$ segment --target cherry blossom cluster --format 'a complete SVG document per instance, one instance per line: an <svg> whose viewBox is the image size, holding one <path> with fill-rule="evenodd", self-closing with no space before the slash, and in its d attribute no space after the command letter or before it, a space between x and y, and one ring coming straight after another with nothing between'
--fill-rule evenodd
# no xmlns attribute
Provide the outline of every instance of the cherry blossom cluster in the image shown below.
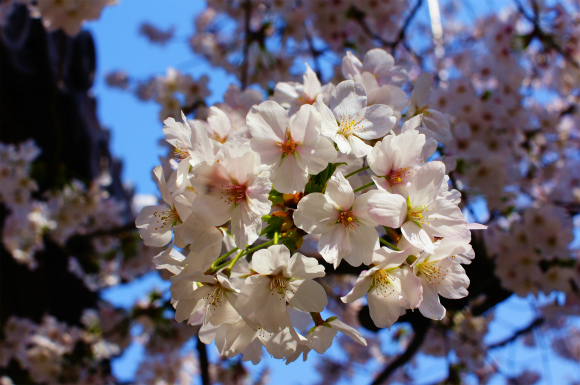
<svg viewBox="0 0 580 385"><path fill-rule="evenodd" d="M62 30L68 35L73 36L79 33L84 22L86 21L99 19L102 11L104 7L116 4L118 0L9 0L4 2L0 6L0 25L3 24L3 16L9 14L14 6L20 3L27 5L32 16L40 19L47 30L51 31L58 30Z"/></svg>
<svg viewBox="0 0 580 385"><path fill-rule="evenodd" d="M119 353L119 346L104 340L102 334L88 324L83 328L68 325L58 321L54 316L44 315L41 323L37 324L29 319L12 316L7 321L4 328L5 339L0 350L0 367L7 367L11 360L16 360L22 369L27 370L34 382L43 383L96 383L107 380L106 376L101 372L100 363ZM91 351L88 360L83 367L72 364L76 358L73 351L81 346ZM84 319L92 319L87 312Z"/></svg>
<svg viewBox="0 0 580 385"><path fill-rule="evenodd" d="M441 319L446 315L438 296L452 299L466 297L469 280L461 264L470 263L474 255L470 243L470 229L485 227L468 223L459 208L460 192L449 189L444 163L430 160L438 141L450 135L447 117L425 104L433 78L428 74L420 75L410 96L389 81L408 76L384 50L372 49L361 61L351 53L343 58L344 82L322 86L315 73L307 66L303 83L277 83L273 99L252 106L246 114L246 125L234 125L227 108L211 107L208 121L167 118L163 131L175 157L164 166L157 166L153 173L162 196L162 204L145 207L135 221L146 245L158 247L172 244L154 259L158 267L174 273L170 290L177 320L201 325L199 336L204 343L215 342L223 356L244 355L244 359L259 363L262 345L274 356L290 362L312 350L324 354L339 330L364 346L367 342L358 331L334 317L324 319L320 314L328 303L326 289L318 282L327 272L319 259L295 251L314 247L329 269L338 267L342 261L353 266L368 266L342 301L348 304L366 295L372 319L378 327L389 327L408 309L417 309L428 318ZM312 325L308 332L299 325ZM408 111L403 123L402 111Z"/></svg>
<svg viewBox="0 0 580 385"><path fill-rule="evenodd" d="M38 185L34 178L36 160L41 150L30 140L17 145L7 145L0 142L0 202L8 210L2 230L2 240L4 246L17 262L34 269L39 265L35 254L44 250L45 236L65 249L69 240L75 237L86 237L90 244L94 253L94 260L98 267L98 273L87 273L79 263L73 251L70 251L69 268L93 290L119 283L123 279L129 280L150 270L151 258L158 252L132 239L124 240L116 237L114 232L107 234L109 230L117 229L122 226L126 213L125 205L110 196L106 189L106 183L110 178L103 176L88 188L80 181L74 180L59 189L37 196ZM126 248L137 248L133 256L125 255ZM107 258L99 258L98 255L107 255Z"/></svg>

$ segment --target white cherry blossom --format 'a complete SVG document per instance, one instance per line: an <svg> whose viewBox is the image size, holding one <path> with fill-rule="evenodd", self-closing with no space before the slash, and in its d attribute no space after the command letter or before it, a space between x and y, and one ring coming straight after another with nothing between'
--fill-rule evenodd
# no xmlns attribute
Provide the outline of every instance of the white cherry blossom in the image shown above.
<svg viewBox="0 0 580 385"><path fill-rule="evenodd" d="M289 119L286 112L277 102L267 101L258 106L254 106L247 116L247 123L252 135L250 142L253 149L260 154L262 162L271 166L270 171L274 189L283 193L294 193L303 191L308 179L309 174L317 174L326 168L328 163L336 161L337 152L330 141L319 134L320 120L320 115L315 108L309 105L303 105L298 112Z"/></svg>
<svg viewBox="0 0 580 385"><path fill-rule="evenodd" d="M378 234L375 228L376 224L369 216L367 202L376 191L372 191L361 195L355 198L353 188L339 171L329 180L325 193L313 193L306 196L300 201L293 217L295 225L311 234L322 234L318 246L318 250L325 260L336 268L343 259L353 266L358 266L362 263L370 264L373 251L378 247Z"/></svg>

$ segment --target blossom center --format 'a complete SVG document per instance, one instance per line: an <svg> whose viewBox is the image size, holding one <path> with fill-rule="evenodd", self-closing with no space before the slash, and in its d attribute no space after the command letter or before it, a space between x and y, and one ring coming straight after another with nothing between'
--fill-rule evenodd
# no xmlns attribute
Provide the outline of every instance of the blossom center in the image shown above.
<svg viewBox="0 0 580 385"><path fill-rule="evenodd" d="M181 160L185 159L189 157L189 152L186 146L180 146L179 144L175 146L174 154L177 160Z"/></svg>
<svg viewBox="0 0 580 385"><path fill-rule="evenodd" d="M342 223L344 227L348 228L352 228L356 225L358 225L358 219L357 219L354 211L350 210L346 211L341 211L337 220L337 223Z"/></svg>
<svg viewBox="0 0 580 385"><path fill-rule="evenodd" d="M387 270L378 270L373 277L372 286L376 293L386 297L394 293L395 291L392 281Z"/></svg>
<svg viewBox="0 0 580 385"><path fill-rule="evenodd" d="M154 212L154 216L156 223L155 231L164 228L173 226L179 220L179 216L175 210L168 210L164 211L158 211Z"/></svg>
<svg viewBox="0 0 580 385"><path fill-rule="evenodd" d="M392 170L386 177L386 178L391 186L401 184L406 180L406 178L410 177L412 174L409 169L410 168L401 168L397 170Z"/></svg>
<svg viewBox="0 0 580 385"><path fill-rule="evenodd" d="M292 290L292 289L288 287L287 282L288 283L287 279L282 275L276 275L274 276L270 276L271 282L270 281L270 286L271 294L273 295L275 291L281 296L283 297L279 299L281 300L286 297L286 291L288 290Z"/></svg>
<svg viewBox="0 0 580 385"><path fill-rule="evenodd" d="M290 133L287 133L285 142L280 142L277 144L280 150L284 156L291 155L295 153L295 151L297 144L292 138Z"/></svg>
<svg viewBox="0 0 580 385"><path fill-rule="evenodd" d="M425 262L418 265L418 269L425 277L429 283L434 284L438 284L442 282L445 278L447 274L447 270L441 268L441 266L435 262Z"/></svg>
<svg viewBox="0 0 580 385"><path fill-rule="evenodd" d="M429 219L438 219L435 217L431 218L427 213L428 212L434 210L434 208L429 208L425 205L421 205L423 206L419 206L412 208L408 209L407 219L412 221L419 225L423 224L430 225Z"/></svg>
<svg viewBox="0 0 580 385"><path fill-rule="evenodd" d="M232 185L227 191L226 193L227 197L227 203L232 204L237 204L239 203L246 198L247 194L247 187L244 185Z"/></svg>
<svg viewBox="0 0 580 385"><path fill-rule="evenodd" d="M351 118L350 116L343 117L341 121L339 122L340 126L338 133L342 135L347 136L351 134L355 131L358 126L358 124L356 120L355 121L356 117L360 114L356 114L355 118Z"/></svg>

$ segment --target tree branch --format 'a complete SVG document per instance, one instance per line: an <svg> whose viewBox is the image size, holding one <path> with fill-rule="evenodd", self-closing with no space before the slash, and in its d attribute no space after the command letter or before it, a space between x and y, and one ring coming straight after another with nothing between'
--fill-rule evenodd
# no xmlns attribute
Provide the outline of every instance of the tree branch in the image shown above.
<svg viewBox="0 0 580 385"><path fill-rule="evenodd" d="M198 335L197 340L196 348L198 352L199 365L202 382L203 385L209 385L211 384L209 376L209 363L207 353L207 348L205 344L200 340Z"/></svg>
<svg viewBox="0 0 580 385"><path fill-rule="evenodd" d="M416 15L418 10L421 6L424 0L418 0L405 20L395 40L391 41L385 40L378 34L371 30L370 26L366 23L364 18L365 14L357 9L353 11L354 18L358 23L361 27L365 33L375 40L379 42L383 47L389 47L393 52L399 44L405 39L406 31L412 21Z"/></svg>
<svg viewBox="0 0 580 385"><path fill-rule="evenodd" d="M543 324L546 320L542 317L538 317L527 326L517 331L510 337L502 341L489 345L487 349L495 349L506 345L514 341L519 337L530 332L537 327Z"/></svg>
<svg viewBox="0 0 580 385"><path fill-rule="evenodd" d="M394 371L408 362L420 348L430 327L430 320L426 318L419 318L419 322L412 324L415 333L410 343L405 351L393 361L387 365L383 371L378 375L372 383L372 385L379 385L385 382Z"/></svg>

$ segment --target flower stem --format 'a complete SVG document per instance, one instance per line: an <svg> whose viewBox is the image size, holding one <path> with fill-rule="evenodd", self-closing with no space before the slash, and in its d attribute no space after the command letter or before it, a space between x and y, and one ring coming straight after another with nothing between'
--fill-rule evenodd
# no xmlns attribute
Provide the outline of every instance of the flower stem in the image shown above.
<svg viewBox="0 0 580 385"><path fill-rule="evenodd" d="M391 249L396 251L400 251L401 250L389 242L379 237L379 241Z"/></svg>
<svg viewBox="0 0 580 385"><path fill-rule="evenodd" d="M236 252L238 249L237 247L233 248L233 249L221 256L216 260L211 265L209 270L214 270L218 264L228 257L232 254Z"/></svg>
<svg viewBox="0 0 580 385"><path fill-rule="evenodd" d="M371 182L365 185L361 186L354 190L354 194L355 193L364 189L370 187L374 185L374 182Z"/></svg>
<svg viewBox="0 0 580 385"><path fill-rule="evenodd" d="M365 166L346 175L345 178L346 179L359 173L367 170L370 169L370 166Z"/></svg>

